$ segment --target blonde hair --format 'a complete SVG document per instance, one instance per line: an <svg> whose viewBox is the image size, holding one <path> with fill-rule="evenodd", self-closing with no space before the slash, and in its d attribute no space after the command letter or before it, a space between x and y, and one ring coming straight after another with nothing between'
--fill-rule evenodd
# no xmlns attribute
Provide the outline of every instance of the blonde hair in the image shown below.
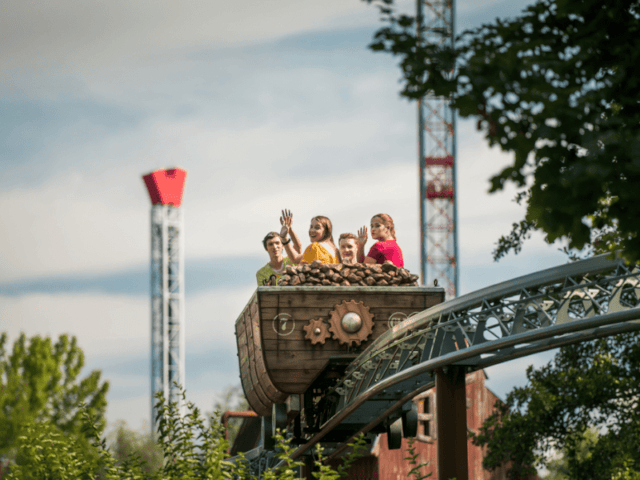
<svg viewBox="0 0 640 480"><path fill-rule="evenodd" d="M394 223L391 217L387 214L381 213L383 214L377 214L372 217L372 219L376 217L380 218L381 219L384 226L388 229L394 240L397 240L395 232Z"/></svg>
<svg viewBox="0 0 640 480"><path fill-rule="evenodd" d="M358 237L355 234L351 233L342 233L339 238L339 242L344 239L352 239L358 241Z"/></svg>

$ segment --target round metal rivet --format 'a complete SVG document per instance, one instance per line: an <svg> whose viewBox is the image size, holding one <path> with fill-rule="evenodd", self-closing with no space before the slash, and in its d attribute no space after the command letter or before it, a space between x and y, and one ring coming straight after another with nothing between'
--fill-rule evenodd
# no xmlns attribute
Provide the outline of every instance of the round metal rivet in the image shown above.
<svg viewBox="0 0 640 480"><path fill-rule="evenodd" d="M342 317L341 324L343 330L349 333L356 333L361 329L362 325L362 319L357 313L353 312L348 312Z"/></svg>
<svg viewBox="0 0 640 480"><path fill-rule="evenodd" d="M321 333L321 329L318 327L314 329L314 333L315 335L319 335Z"/></svg>

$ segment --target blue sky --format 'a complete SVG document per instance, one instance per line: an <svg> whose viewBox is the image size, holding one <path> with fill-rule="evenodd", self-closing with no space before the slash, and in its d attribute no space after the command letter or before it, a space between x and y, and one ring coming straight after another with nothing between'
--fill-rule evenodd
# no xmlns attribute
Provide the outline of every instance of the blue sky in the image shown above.
<svg viewBox="0 0 640 480"><path fill-rule="evenodd" d="M399 97L399 72L396 59L366 49L380 21L376 9L359 0L188 1L160 0L152 4L114 0L107 2L5 0L0 25L0 162L4 180L0 186L0 327L14 340L20 333L56 336L66 332L77 336L86 356L85 374L99 368L110 383L108 422L124 419L132 428L140 428L150 415L149 200L141 176L158 168L181 166L188 171L184 196L186 264L186 393L202 410L210 410L216 395L226 386L239 383L233 323L255 288L255 273L268 259L259 242L267 231L276 229L281 208L290 208L303 240L310 217L321 214L331 217L336 233L355 231L380 210L392 215L409 270L419 273L416 106ZM490 255L496 241L523 212L512 201L514 190L488 196L488 178L510 159L495 149L488 149L470 121L460 121L458 132L458 162L461 293L567 261L563 255L536 235L519 255L494 263ZM530 2L524 1L458 1L457 31L518 12ZM523 381L526 365L550 358L542 354L489 369L489 386L500 395ZM401 7L411 11L415 3L403 0Z"/></svg>

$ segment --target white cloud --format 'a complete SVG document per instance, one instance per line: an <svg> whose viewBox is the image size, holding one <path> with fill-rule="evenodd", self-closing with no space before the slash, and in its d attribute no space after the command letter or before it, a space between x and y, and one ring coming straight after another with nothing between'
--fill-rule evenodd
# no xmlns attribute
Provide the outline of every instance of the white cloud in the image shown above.
<svg viewBox="0 0 640 480"><path fill-rule="evenodd" d="M2 312L2 329L6 331L11 339L16 339L22 330L28 337L36 335L49 336L53 339L64 333L77 336L79 347L85 352L88 362L91 357L127 355L143 348L148 350L150 341L150 312L148 299L124 296L92 294L29 294L24 296L14 297L0 296L0 312Z"/></svg>
<svg viewBox="0 0 640 480"><path fill-rule="evenodd" d="M88 360L98 359L103 360L108 357L138 355L143 351L150 351L150 302L148 297L137 297L91 293L71 294L28 294L16 297L0 296L1 327L14 340L23 330L28 337L37 335L55 338L64 333L75 335ZM249 299L255 287L251 286L237 289L217 289L189 297L185 304L186 342L198 350L225 348L235 345L235 321Z"/></svg>
<svg viewBox="0 0 640 480"><path fill-rule="evenodd" d="M95 147L91 154L107 156L100 172L84 172L78 167L71 173L60 174L39 187L10 190L0 193L4 229L0 233L0 250L8 253L0 266L0 275L5 281L32 278L40 276L114 271L147 263L149 258L149 201L140 175L161 166L170 166L171 159L184 159L178 164L188 169L184 195L185 241L187 257L195 258L261 254L259 241L267 231L278 229L280 210L287 207L294 212L296 229L303 242L307 243L306 228L311 217L322 213L333 219L335 235L367 225L372 214L384 212L392 215L406 257L418 260L419 252L417 165L407 148L399 145L398 154L379 167L362 163L359 171L352 168L354 157L366 158L362 151L374 155L384 133L383 118L354 115L323 122L316 129L307 124L294 127L272 124L245 130L211 131L201 122L176 123L158 122L155 128L141 129L142 138L159 139L141 159L137 150L117 162L130 161L129 165L108 168L110 158L127 149L128 141L112 152L108 146L116 139L109 140L105 148ZM520 219L524 211L512 201L514 190L487 195L488 176L509 161L509 157L484 145L478 135L477 143L461 150L458 159L459 242L462 265L488 264L491 260L490 253L499 236L510 231L511 223ZM333 165L348 164L345 175L336 167L330 171L322 168L323 160L312 148L323 143L341 156L326 160ZM305 165L295 182L293 173L283 182L281 168L295 168L298 161ZM552 250L537 236L525 248L525 252ZM321 172L318 180L313 179L313 171ZM408 267L417 272L416 263Z"/></svg>
<svg viewBox="0 0 640 480"><path fill-rule="evenodd" d="M0 276L4 281L48 275L58 275L93 272L97 268L103 271L110 271L141 263L149 258L149 238L148 210L143 207L145 193L140 175L126 177L121 170L106 172L99 177L87 178L76 171L71 174L60 175L51 179L43 187L11 190L0 193L0 202L3 206L2 220L5 227L0 234L0 248L5 254L0 265ZM132 187L126 192L125 187Z"/></svg>
<svg viewBox="0 0 640 480"><path fill-rule="evenodd" d="M275 0L268 2L257 2L253 0L236 0L232 3L198 0L183 2L164 0L152 3L117 0L106 2L84 2L76 0L63 0L27 2L16 0L4 1L0 29L2 36L0 55L3 59L0 69L14 92L28 92L47 95L48 88L43 78L95 80L110 70L149 62L164 63L169 55L179 56L203 49L222 49L234 46L259 44L298 33L378 24L378 11L358 1L329 0L321 3L313 0Z"/></svg>
<svg viewBox="0 0 640 480"><path fill-rule="evenodd" d="M140 389L150 389L150 376L135 369L122 369L128 362L138 364L141 356L150 357L150 311L148 298L92 294L35 294L18 297L0 297L0 328L8 333L10 347L22 330L29 338L35 335L48 336L55 342L61 333L77 336L79 347L84 351L86 368L103 370L102 378L110 383L107 418L111 424L122 417L131 427L138 428L142 420L149 421L150 393L140 396ZM221 392L226 386L239 384L238 368L217 368L215 364L207 365L190 364L198 359L209 358L215 361L215 355L232 355L231 362L236 361L235 321L253 292L253 287L230 290L224 289L206 292L188 298L185 308L185 327L187 376L186 381L188 397L204 410L211 410L215 394Z"/></svg>

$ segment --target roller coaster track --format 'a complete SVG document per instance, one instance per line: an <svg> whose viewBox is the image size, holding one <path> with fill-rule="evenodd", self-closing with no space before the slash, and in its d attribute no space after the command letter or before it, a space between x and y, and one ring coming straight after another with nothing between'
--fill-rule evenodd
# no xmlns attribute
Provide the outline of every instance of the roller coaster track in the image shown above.
<svg viewBox="0 0 640 480"><path fill-rule="evenodd" d="M562 346L640 329L640 269L603 255L538 272L494 285L443 303L413 315L378 338L350 364L345 374L327 395L334 397L336 405L318 432L293 451L292 458L299 458L339 425L354 425L353 437L367 432L389 417L394 415L416 395L434 386L434 370L451 366L465 366L468 372ZM347 445L345 441L331 456L336 457Z"/></svg>

